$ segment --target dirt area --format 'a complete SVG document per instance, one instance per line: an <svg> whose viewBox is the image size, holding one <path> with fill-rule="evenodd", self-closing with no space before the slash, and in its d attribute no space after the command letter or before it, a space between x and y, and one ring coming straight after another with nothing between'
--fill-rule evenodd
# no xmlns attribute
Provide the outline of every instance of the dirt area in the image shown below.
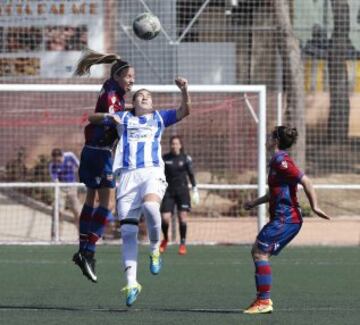
<svg viewBox="0 0 360 325"><path fill-rule="evenodd" d="M256 218L249 218L245 217L240 219L228 218L218 218L214 219L204 218L191 218L189 221L188 232L189 242L194 242L231 243L245 244L253 242L257 233L257 225ZM305 218L302 229L299 234L292 243L292 245L352 245L360 246L360 217L353 217L349 218L343 217L339 217L329 221L323 220L319 218Z"/></svg>

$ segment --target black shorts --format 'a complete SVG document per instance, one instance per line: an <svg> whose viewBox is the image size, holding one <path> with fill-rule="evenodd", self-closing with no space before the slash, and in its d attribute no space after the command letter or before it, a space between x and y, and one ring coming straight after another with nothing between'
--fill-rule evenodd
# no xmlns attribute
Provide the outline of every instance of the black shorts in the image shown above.
<svg viewBox="0 0 360 325"><path fill-rule="evenodd" d="M176 206L178 211L190 211L191 209L191 203L189 191L186 189L184 190L175 192L167 190L162 201L161 207L160 211L163 213L169 212L173 213L174 212L175 204Z"/></svg>

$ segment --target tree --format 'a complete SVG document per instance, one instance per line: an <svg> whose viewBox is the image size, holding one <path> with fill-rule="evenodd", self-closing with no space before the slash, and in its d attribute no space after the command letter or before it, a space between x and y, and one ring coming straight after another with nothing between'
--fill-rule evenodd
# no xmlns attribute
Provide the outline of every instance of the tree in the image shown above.
<svg viewBox="0 0 360 325"><path fill-rule="evenodd" d="M349 37L350 25L350 17L349 6L346 0L331 0L331 6L333 15L334 27L331 38L329 43L328 56L329 86L330 94L330 107L328 121L328 138L331 143L341 142L347 139L348 135L350 106L349 93L349 86L346 60L348 57L349 51L352 47Z"/></svg>
<svg viewBox="0 0 360 325"><path fill-rule="evenodd" d="M294 153L295 158L301 168L305 168L305 151L306 145L305 141L306 137L304 99L304 79L303 64L301 58L300 44L293 31L290 15L290 11L292 0L274 0L274 10L278 31L277 45L282 60L283 70L283 90L286 96L286 123L295 126L299 132L299 136L296 153Z"/></svg>

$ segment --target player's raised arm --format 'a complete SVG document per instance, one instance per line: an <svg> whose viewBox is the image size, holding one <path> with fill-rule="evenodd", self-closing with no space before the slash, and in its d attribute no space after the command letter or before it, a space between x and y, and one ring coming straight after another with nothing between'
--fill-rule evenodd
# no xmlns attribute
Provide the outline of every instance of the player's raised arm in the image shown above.
<svg viewBox="0 0 360 325"><path fill-rule="evenodd" d="M176 117L178 121L182 119L190 114L191 102L190 96L188 92L188 80L184 78L178 76L175 80L175 84L177 85L181 92L182 99L181 106L177 109L176 113Z"/></svg>
<svg viewBox="0 0 360 325"><path fill-rule="evenodd" d="M320 209L318 205L316 193L311 181L305 174L301 179L300 183L303 187L306 195L309 201L312 211L317 215L322 218L327 219L329 220L330 218L324 211Z"/></svg>

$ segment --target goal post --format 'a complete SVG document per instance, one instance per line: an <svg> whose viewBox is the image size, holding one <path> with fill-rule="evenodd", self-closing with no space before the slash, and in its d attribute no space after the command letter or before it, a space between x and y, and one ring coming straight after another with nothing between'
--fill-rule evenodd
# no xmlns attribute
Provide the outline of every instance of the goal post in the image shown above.
<svg viewBox="0 0 360 325"><path fill-rule="evenodd" d="M228 119L233 125L233 139L229 139L228 134L223 134L223 129L217 130L215 136L229 142L229 148L238 146L236 141L239 136L238 129L243 128L248 124L253 123L252 127L256 132L248 134L248 142L252 142L251 146L256 150L256 161L248 163L253 171L257 183L235 182L227 183L214 181L210 183L199 180L198 185L199 191L236 191L257 190L257 196L264 196L266 191L266 87L262 85L189 85L189 91L192 95L193 103L193 114L184 123L190 118L192 124L185 130L180 130L187 140L191 138L194 148L202 147L205 143L215 153L208 159L219 161L220 168L226 169L226 157L221 155L222 143L219 144L219 153L213 149L211 137L206 142L196 143L197 135L193 131L203 118L196 113L199 107L205 112L217 112L210 126L205 124L199 127L203 132L207 129L216 128L217 119ZM46 101L48 106L52 104L51 100L56 101L56 105L60 105L66 115L72 109L72 103L66 103L66 95L80 97L84 96L95 98L101 89L101 85L91 84L87 85L73 84L0 84L0 101L4 95L21 94L28 99L33 97L28 95L37 93L45 96L49 93L49 98L41 96L36 109L41 110L41 101ZM133 91L145 88L156 94L161 94L167 99L158 101L160 108L173 107L179 104L179 89L174 85L135 85ZM55 215L52 219L55 236L51 241L57 242L62 241L59 232L59 208L55 207L54 211ZM265 223L266 215L266 205L259 205L257 212L257 229L261 229ZM54 190L55 200L55 205L58 204L59 187L51 183L43 182L44 187ZM225 107L224 113L221 111L223 107L222 102L226 102L232 107L233 111L238 111L239 116L231 122L232 112ZM13 182L8 183L2 182L0 186L0 190L18 186ZM237 121L242 121L242 115L246 116L245 125L236 125ZM94 110L85 104L87 108L87 114ZM18 95L20 102L16 105L21 105L21 95ZM82 133L82 128L78 127L77 132ZM244 154L242 159L251 159ZM180 129L174 129L172 133L176 133ZM48 130L49 135L52 131L51 126ZM80 148L82 143L75 145ZM159 96L155 95L154 102ZM208 158L204 158L205 165ZM37 182L36 186L42 186ZM226 242L226 238L220 241ZM95 103L94 98L91 105ZM253 232L252 236L257 235Z"/></svg>

